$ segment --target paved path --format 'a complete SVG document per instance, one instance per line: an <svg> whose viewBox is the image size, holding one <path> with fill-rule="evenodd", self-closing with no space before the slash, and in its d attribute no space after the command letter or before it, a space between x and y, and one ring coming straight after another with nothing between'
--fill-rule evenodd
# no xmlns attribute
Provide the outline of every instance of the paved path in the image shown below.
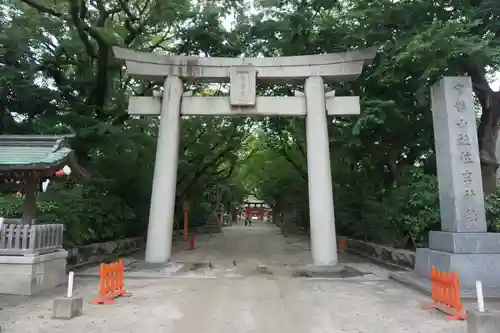
<svg viewBox="0 0 500 333"><path fill-rule="evenodd" d="M466 332L464 322L447 322L442 314L421 309L428 298L386 279L377 274L361 280L335 280L292 277L290 268L311 262L306 241L298 237L292 238L283 238L273 226L256 224L250 228L242 226L232 226L225 229L222 235L198 237L198 249L186 252L183 242L176 245L175 259L184 262L210 262L212 267L199 270L190 277L166 277L154 279L127 279L126 284L134 297L118 299L115 305L99 306L85 305L83 316L67 321L54 320L50 318L52 301L56 293L64 294L63 288L54 293L37 296L29 302L22 302L16 306L8 306L0 312L0 324L3 328L2 332L22 333L26 332L61 333L113 332L232 333L338 333L342 332L383 333L419 332L426 333ZM96 295L97 281L93 279L77 279L77 294L82 296L86 302ZM268 273L258 273L255 267L259 264L267 265ZM368 267L368 263L358 262L361 267ZM344 257L343 260L352 261L353 257Z"/></svg>

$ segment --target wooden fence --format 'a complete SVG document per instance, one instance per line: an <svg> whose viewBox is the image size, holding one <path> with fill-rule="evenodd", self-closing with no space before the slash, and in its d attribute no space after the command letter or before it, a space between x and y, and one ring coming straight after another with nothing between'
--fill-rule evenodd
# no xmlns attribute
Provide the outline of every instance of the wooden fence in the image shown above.
<svg viewBox="0 0 500 333"><path fill-rule="evenodd" d="M0 229L0 255L33 255L54 252L62 248L63 244L63 239L64 225L57 224L34 225L11 223L3 223Z"/></svg>

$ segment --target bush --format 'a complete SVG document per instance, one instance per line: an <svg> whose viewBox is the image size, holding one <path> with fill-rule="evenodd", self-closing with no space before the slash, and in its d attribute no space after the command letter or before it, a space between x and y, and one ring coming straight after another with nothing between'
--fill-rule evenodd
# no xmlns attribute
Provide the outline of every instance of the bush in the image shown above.
<svg viewBox="0 0 500 333"><path fill-rule="evenodd" d="M500 188L497 187L496 192L490 195L485 199L486 203L485 202L486 210L486 217L488 224L488 231L495 232L500 232Z"/></svg>
<svg viewBox="0 0 500 333"><path fill-rule="evenodd" d="M439 208L439 193L437 181L435 176L424 173L422 168L414 168L410 170L410 176L407 184L394 189L391 195L400 198L399 205L394 215L391 217L394 224L398 225L400 231L403 237L403 242L407 239L410 243L400 245L402 246L414 248L425 245L428 239L428 233L432 230L439 230L440 213Z"/></svg>
<svg viewBox="0 0 500 333"><path fill-rule="evenodd" d="M351 199L345 200L352 203L349 207L341 206L337 209L341 224L338 229L340 233L352 237L398 247L414 248L427 245L429 230L440 230L439 192L437 180L435 176L424 173L423 168L411 168L403 178L407 180L405 184L399 184L390 189L377 192L372 189L364 188L366 194L358 187L354 187L351 191L343 191L337 200L341 202L344 192L351 195ZM485 198L485 206L488 231L495 232L500 232L500 187L495 193ZM358 200L352 199L358 196Z"/></svg>
<svg viewBox="0 0 500 333"><path fill-rule="evenodd" d="M69 189L63 189L41 194L38 200L37 223L58 223L65 225L65 247L69 247L141 235L145 229L144 223L138 223L134 212L119 197L100 192L92 185L84 187L77 185ZM0 216L13 217L20 217L22 213L22 199L11 196L0 196Z"/></svg>
<svg viewBox="0 0 500 333"><path fill-rule="evenodd" d="M339 231L345 235L364 240L399 247L413 248L422 245L426 242L428 231L439 227L438 191L436 177L424 173L422 168L410 168L401 178L405 181L388 188L370 186L369 182L357 184L349 189L339 189L338 202L344 201L350 203L348 206L338 205L340 224ZM343 197L345 192L347 198Z"/></svg>

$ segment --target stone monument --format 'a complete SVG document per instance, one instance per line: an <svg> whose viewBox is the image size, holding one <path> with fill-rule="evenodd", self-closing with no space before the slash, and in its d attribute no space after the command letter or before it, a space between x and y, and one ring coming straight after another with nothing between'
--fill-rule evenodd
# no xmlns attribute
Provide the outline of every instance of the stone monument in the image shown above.
<svg viewBox="0 0 500 333"><path fill-rule="evenodd" d="M319 266L334 266L338 265L328 136L327 129L327 115L355 115L360 113L359 96L336 97L333 92L325 93L325 81L336 82L355 80L361 73L364 66L374 58L377 49L359 50L344 53L270 58L207 58L187 56L171 56L133 51L121 48L114 48L115 57L126 61L128 73L136 78L154 81L163 84L163 93L161 97L132 97L129 102L129 114L161 116L155 165L146 250L146 262L157 263L167 262L171 255L172 228L174 214L179 138L180 116L210 115L215 116L297 116L306 118L307 162L309 175L309 198L313 264ZM183 92L183 80L201 80L215 82L230 82L230 96L202 97ZM297 96L281 97L266 97L256 96L256 86L258 82L277 84L291 82L304 83L305 91Z"/></svg>
<svg viewBox="0 0 500 333"><path fill-rule="evenodd" d="M457 271L462 285L466 289L474 288L476 280L481 280L485 286L500 286L500 233L487 233L478 144L475 113L473 106L472 84L469 77L444 77L431 88L431 103L433 118L439 189L441 225L441 231L430 231L429 248L417 248L415 271L419 276L428 276L431 264L441 271Z"/></svg>
<svg viewBox="0 0 500 333"><path fill-rule="evenodd" d="M218 213L215 210L211 212L204 225L197 227L196 232L201 234L205 234L207 233L212 234L219 233L223 232L220 223L220 218Z"/></svg>

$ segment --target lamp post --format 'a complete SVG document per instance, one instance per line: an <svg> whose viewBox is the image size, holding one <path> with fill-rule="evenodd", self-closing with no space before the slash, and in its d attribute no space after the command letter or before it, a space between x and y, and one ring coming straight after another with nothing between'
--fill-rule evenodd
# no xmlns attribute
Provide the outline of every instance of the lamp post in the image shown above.
<svg viewBox="0 0 500 333"><path fill-rule="evenodd" d="M219 221L219 225L223 225L223 217L224 207L223 203L227 203L232 214L234 202L233 197L233 188L236 186L233 184L227 184L225 185L220 185L213 188L208 193L207 197L208 201L212 202L215 211Z"/></svg>

